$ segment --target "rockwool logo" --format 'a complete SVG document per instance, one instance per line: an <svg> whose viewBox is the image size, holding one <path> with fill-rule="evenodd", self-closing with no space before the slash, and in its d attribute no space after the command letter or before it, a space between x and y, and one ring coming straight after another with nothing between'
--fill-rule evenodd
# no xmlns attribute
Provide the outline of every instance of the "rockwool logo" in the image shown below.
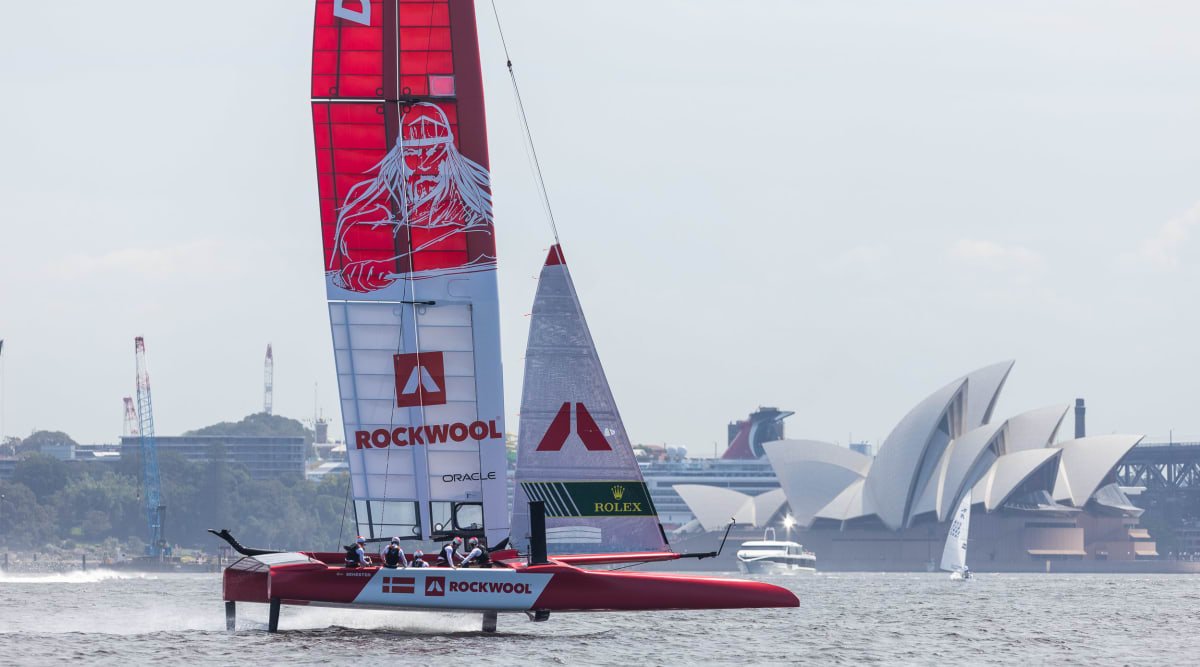
<svg viewBox="0 0 1200 667"><path fill-rule="evenodd" d="M426 596L445 596L445 592L446 588L445 583L445 577L441 576L431 576L426 578L425 593Z"/></svg>
<svg viewBox="0 0 1200 667"><path fill-rule="evenodd" d="M600 428L587 410L583 403L575 403L575 431L588 451L612 451L611 447ZM560 451L571 433L571 403L564 402L537 447L536 451Z"/></svg>
<svg viewBox="0 0 1200 667"><path fill-rule="evenodd" d="M394 354L395 379L397 407L416 407L446 404L447 400L445 386L444 360L442 351Z"/></svg>

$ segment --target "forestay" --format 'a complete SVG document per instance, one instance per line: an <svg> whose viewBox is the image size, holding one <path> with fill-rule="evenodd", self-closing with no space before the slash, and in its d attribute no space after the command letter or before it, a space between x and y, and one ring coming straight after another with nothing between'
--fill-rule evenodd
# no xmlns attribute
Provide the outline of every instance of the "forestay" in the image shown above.
<svg viewBox="0 0 1200 667"><path fill-rule="evenodd" d="M544 500L547 513L547 540L550 553L600 553L662 551L668 548L654 508L609 387L560 248L554 245L542 270L532 312L525 364L512 525L512 542L523 550L528 544L529 519L528 500Z"/></svg>
<svg viewBox="0 0 1200 667"><path fill-rule="evenodd" d="M473 2L469 0L402 1L398 0L317 0L311 89L327 292L358 533L371 538L428 539L440 524L444 530L481 530L493 544L507 535L506 472L494 238L483 98Z"/></svg>

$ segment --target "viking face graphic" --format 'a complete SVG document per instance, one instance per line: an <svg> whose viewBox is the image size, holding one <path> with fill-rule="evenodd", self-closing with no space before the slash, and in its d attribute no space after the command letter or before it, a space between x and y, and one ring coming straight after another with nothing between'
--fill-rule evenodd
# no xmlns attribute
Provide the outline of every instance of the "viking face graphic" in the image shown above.
<svg viewBox="0 0 1200 667"><path fill-rule="evenodd" d="M455 237L469 233L491 233L492 211L488 170L457 152L449 119L441 108L428 102L413 105L401 120L400 136L384 158L365 173L374 175L352 186L338 212L334 251L327 268L337 286L357 292L368 292L386 287L405 275L459 269L493 263L495 258L481 254L473 257L463 239Z"/></svg>

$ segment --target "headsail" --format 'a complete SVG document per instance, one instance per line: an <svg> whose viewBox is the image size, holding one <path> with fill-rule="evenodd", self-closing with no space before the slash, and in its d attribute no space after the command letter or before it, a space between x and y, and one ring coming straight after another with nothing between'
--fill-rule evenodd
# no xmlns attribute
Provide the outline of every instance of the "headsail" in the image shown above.
<svg viewBox="0 0 1200 667"><path fill-rule="evenodd" d="M969 491L962 500L952 520L944 548L941 565L942 570L954 572L960 572L965 570L969 529L971 505L971 495Z"/></svg>
<svg viewBox="0 0 1200 667"><path fill-rule="evenodd" d="M396 0L317 0L314 32L312 98L327 290L358 532L365 536L428 539L440 524L444 530L485 529L491 544L507 536L506 470L494 239L482 86L473 2L469 0L430 0L418 3Z"/></svg>
<svg viewBox="0 0 1200 667"><path fill-rule="evenodd" d="M519 549L528 546L528 500L545 500L547 512L547 541L551 553L583 553L661 551L668 549L654 508L608 384L560 248L556 245L551 250L542 270L532 312L526 357L516 471L512 540Z"/></svg>

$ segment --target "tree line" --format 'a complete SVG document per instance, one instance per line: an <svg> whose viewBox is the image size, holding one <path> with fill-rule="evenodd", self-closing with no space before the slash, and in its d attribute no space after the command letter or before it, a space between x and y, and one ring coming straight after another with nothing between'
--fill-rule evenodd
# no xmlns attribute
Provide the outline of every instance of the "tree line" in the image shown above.
<svg viewBox="0 0 1200 667"><path fill-rule="evenodd" d="M336 550L353 528L353 508L347 504L348 479L346 474L329 475L316 482L300 479L253 480L243 466L227 463L220 444L213 444L207 462L191 462L172 452L159 452L162 497L165 508L164 536L170 544L213 551L222 542L205 532L209 528L229 528L244 544L266 548ZM125 544L129 555L139 555L149 533L142 497L139 463L134 457L116 461L90 460L64 462L10 442L20 457L9 481L0 481L0 547L11 549L36 549L48 546L69 549L116 539ZM65 434L33 435L35 441L61 441Z"/></svg>

